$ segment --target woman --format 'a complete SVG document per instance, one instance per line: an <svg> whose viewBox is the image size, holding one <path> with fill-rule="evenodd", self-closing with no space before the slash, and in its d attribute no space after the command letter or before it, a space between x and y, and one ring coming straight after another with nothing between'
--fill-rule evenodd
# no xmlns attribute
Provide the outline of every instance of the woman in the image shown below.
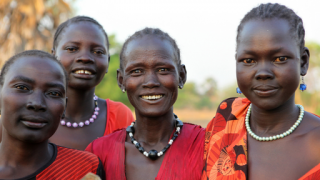
<svg viewBox="0 0 320 180"><path fill-rule="evenodd" d="M107 136L98 139L93 142L85 149L95 154L100 158L104 165L107 179L129 180L134 179L146 179L169 180L178 179L193 180L200 179L203 165L203 161L204 129L199 126L181 122L173 113L173 107L178 95L178 87L182 88L186 80L186 70L184 65L181 65L180 52L174 40L167 34L158 29L146 28L132 35L125 43L122 49L120 57L120 68L118 71L118 84L123 91L127 91L128 99L135 108L136 118L136 122L131 124L128 128L117 131Z"/></svg>
<svg viewBox="0 0 320 180"><path fill-rule="evenodd" d="M299 179L320 179L320 156L319 152L320 146L320 118L304 110L303 106L295 104L295 92L299 84L299 79L306 75L309 63L309 52L304 43L304 30L302 20L290 9L282 5L269 3L262 4L248 12L242 20L238 28L236 56L237 78L239 88L246 98L229 98L222 102L215 117L207 126L206 161L202 179L206 180L211 179L257 179L261 180L268 179L280 179L284 180ZM306 85L302 82L300 89L305 90Z"/></svg>
<svg viewBox="0 0 320 180"><path fill-rule="evenodd" d="M116 102L109 100L100 99L94 94L95 88L101 81L107 72L109 61L109 44L108 37L102 26L95 20L89 17L83 16L77 16L68 20L60 25L55 34L52 52L63 65L67 71L69 79L67 95L68 101L66 112L66 116L62 119L59 127L57 131L50 139L50 141L60 145L81 150L84 150L88 144L98 137L101 137L121 128L128 126L134 120L130 109L120 102Z"/></svg>

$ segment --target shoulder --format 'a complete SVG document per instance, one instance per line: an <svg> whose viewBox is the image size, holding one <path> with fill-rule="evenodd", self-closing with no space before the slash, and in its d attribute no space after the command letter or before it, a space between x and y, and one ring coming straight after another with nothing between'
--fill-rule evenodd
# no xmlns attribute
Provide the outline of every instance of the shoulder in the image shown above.
<svg viewBox="0 0 320 180"><path fill-rule="evenodd" d="M121 111L130 112L131 114L131 111L127 106L120 102L113 101L109 99L106 99L107 103L109 106L108 108L110 108L110 110L114 111L118 111L116 112Z"/></svg>
<svg viewBox="0 0 320 180"><path fill-rule="evenodd" d="M101 164L98 157L95 155L91 153L74 149L64 147L53 144L56 148L57 151L57 155L53 163L36 176L37 179L80 179L88 173L90 172L96 174L99 166L101 166Z"/></svg>
<svg viewBox="0 0 320 180"><path fill-rule="evenodd" d="M65 159L69 159L72 164L73 161L73 163L81 161L82 163L87 164L97 165L99 164L99 160L97 156L89 152L79 150L68 148L62 146L56 145L57 147L57 159L55 160Z"/></svg>
<svg viewBox="0 0 320 180"><path fill-rule="evenodd" d="M124 143L126 136L126 131L124 128L117 130L105 136L99 138L91 142L89 146L85 149L95 154L99 154L99 153L104 151L109 148L116 145L118 143ZM92 149L87 149L90 147Z"/></svg>
<svg viewBox="0 0 320 180"><path fill-rule="evenodd" d="M215 127L217 123L221 124L219 126L220 128L223 123L225 126L226 121L231 120L237 120L241 118L246 111L251 102L246 98L238 98L232 97L234 98L229 98L222 101L219 105L217 109L215 117L209 122L206 129L208 130L206 131L212 131Z"/></svg>

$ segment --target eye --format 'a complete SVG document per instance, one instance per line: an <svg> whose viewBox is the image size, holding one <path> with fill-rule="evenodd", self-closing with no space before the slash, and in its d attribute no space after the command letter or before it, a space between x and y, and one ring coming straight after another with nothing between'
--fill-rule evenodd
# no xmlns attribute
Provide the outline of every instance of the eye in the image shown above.
<svg viewBox="0 0 320 180"><path fill-rule="evenodd" d="M241 61L247 64L255 63L255 60L249 58L248 59L244 59Z"/></svg>
<svg viewBox="0 0 320 180"><path fill-rule="evenodd" d="M74 47L68 47L65 49L69 52L74 52L78 50L78 48Z"/></svg>
<svg viewBox="0 0 320 180"><path fill-rule="evenodd" d="M99 55L105 54L105 52L101 50L96 50L92 53Z"/></svg>
<svg viewBox="0 0 320 180"><path fill-rule="evenodd" d="M134 74L142 73L142 70L141 69L137 69L130 72Z"/></svg>
<svg viewBox="0 0 320 180"><path fill-rule="evenodd" d="M161 68L157 70L160 72L165 72L170 70L167 68Z"/></svg>
<svg viewBox="0 0 320 180"><path fill-rule="evenodd" d="M57 97L62 97L62 94L60 92L50 91L52 92L48 92L49 97L50 96Z"/></svg>
<svg viewBox="0 0 320 180"><path fill-rule="evenodd" d="M21 90L29 90L28 87L27 87L23 85L16 85L15 88Z"/></svg>
<svg viewBox="0 0 320 180"><path fill-rule="evenodd" d="M280 56L282 57L278 57L273 61L276 62L283 62L287 60L288 58L284 56Z"/></svg>

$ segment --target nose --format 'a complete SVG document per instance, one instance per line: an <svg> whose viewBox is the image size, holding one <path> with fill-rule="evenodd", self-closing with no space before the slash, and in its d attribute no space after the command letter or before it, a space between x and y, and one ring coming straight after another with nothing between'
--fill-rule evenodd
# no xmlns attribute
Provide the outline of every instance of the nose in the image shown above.
<svg viewBox="0 0 320 180"><path fill-rule="evenodd" d="M144 83L141 85L145 88L150 88L159 87L160 85L157 75L156 76L155 72L150 72L146 74L144 79Z"/></svg>
<svg viewBox="0 0 320 180"><path fill-rule="evenodd" d="M46 111L47 107L44 97L43 93L35 91L34 91L29 95L29 99L28 100L27 105L26 105L28 110L39 111L44 111L42 112Z"/></svg>
<svg viewBox="0 0 320 180"><path fill-rule="evenodd" d="M90 53L88 52L83 52L83 54L82 52L78 58L77 56L76 62L81 63L88 64L92 64L94 63L94 59Z"/></svg>
<svg viewBox="0 0 320 180"><path fill-rule="evenodd" d="M272 71L272 67L271 67L272 65L267 62L265 62L261 63L258 67L258 69L255 75L255 79L258 80L262 80L273 79L274 77L274 75Z"/></svg>

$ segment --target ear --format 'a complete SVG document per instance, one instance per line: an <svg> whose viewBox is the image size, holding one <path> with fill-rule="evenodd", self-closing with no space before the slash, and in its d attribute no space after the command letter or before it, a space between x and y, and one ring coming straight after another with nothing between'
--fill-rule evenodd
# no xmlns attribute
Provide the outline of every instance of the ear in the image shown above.
<svg viewBox="0 0 320 180"><path fill-rule="evenodd" d="M184 64L181 64L179 68L179 86L183 86L185 83L187 79L187 73L186 68Z"/></svg>
<svg viewBox="0 0 320 180"><path fill-rule="evenodd" d="M119 69L117 71L117 81L118 85L122 91L124 88L125 90L123 77L123 72Z"/></svg>
<svg viewBox="0 0 320 180"><path fill-rule="evenodd" d="M303 76L307 74L308 66L309 68L309 63L310 53L308 48L306 47L305 46L301 56L300 61L300 75Z"/></svg>

